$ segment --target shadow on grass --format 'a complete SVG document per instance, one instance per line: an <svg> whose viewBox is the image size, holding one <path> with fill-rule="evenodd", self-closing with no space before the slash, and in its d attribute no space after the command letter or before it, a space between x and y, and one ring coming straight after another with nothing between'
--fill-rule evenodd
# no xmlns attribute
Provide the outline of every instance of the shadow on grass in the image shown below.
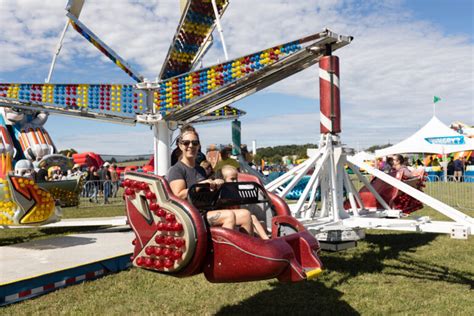
<svg viewBox="0 0 474 316"><path fill-rule="evenodd" d="M263 291L235 305L222 307L215 315L293 315L297 314L306 315L360 315L349 304L341 299L342 293L334 289L329 288L317 281L312 281L289 284L285 284L276 282L271 284L272 289Z"/></svg>
<svg viewBox="0 0 474 316"><path fill-rule="evenodd" d="M406 253L415 252L416 248L428 244L439 236L435 234L403 233L405 234L373 234L367 235L365 241L368 248L360 251L356 248L353 253L323 253L322 260L326 268L333 271L340 272L343 276L334 282L332 286L340 285L350 279L362 274L371 273L378 273L382 272L387 275L395 275L434 281L440 281L459 284L465 284L473 288L473 274L466 272L457 271L448 267L439 265L408 257ZM394 264L391 263L387 264L383 261L392 259L399 261Z"/></svg>
<svg viewBox="0 0 474 316"><path fill-rule="evenodd" d="M93 231L95 227L66 227L64 228L18 228L6 230L2 231L3 235L0 239L0 246L4 246L17 244L34 240L65 235L68 234L86 232Z"/></svg>
<svg viewBox="0 0 474 316"><path fill-rule="evenodd" d="M424 262L418 259L415 260L408 257L398 258L399 263L395 265L389 264L385 267L395 271L384 272L384 274L390 275L401 276L413 279L413 278L417 279L435 281L439 281L458 284L464 284L469 286L471 290L474 289L474 274L466 271L461 271L451 268L431 263L432 262Z"/></svg>

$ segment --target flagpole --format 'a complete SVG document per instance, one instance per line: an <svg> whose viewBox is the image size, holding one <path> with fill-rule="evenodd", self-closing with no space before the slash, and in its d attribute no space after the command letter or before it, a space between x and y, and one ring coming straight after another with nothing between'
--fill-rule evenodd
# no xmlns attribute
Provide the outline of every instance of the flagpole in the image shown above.
<svg viewBox="0 0 474 316"><path fill-rule="evenodd" d="M436 103L442 99L436 96L434 96L433 99L433 116L436 116Z"/></svg>

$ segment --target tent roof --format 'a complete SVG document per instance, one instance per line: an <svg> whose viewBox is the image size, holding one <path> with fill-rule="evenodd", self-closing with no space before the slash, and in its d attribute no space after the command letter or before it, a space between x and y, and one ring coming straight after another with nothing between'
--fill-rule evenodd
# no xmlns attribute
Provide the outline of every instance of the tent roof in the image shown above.
<svg viewBox="0 0 474 316"><path fill-rule="evenodd" d="M435 116L428 122L428 123L415 133L406 139L390 147L375 151L375 155L378 157L396 154L409 153L422 153L445 154L456 152L474 150L474 141L467 137L456 132L443 123Z"/></svg>

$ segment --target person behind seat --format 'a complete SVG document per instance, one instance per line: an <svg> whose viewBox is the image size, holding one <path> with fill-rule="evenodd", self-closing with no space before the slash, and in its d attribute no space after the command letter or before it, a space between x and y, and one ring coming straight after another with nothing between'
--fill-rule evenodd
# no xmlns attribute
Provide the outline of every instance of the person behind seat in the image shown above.
<svg viewBox="0 0 474 316"><path fill-rule="evenodd" d="M214 171L210 162L206 160L205 160L201 162L200 165L205 171L206 174L206 178L212 178L214 174Z"/></svg>
<svg viewBox="0 0 474 316"><path fill-rule="evenodd" d="M226 146L220 151L221 159L216 165L214 168L214 172L218 175L222 174L221 173L221 170L224 165L229 165L233 166L238 169L240 166L239 162L232 158L231 157L232 146Z"/></svg>
<svg viewBox="0 0 474 316"><path fill-rule="evenodd" d="M188 129L181 132L177 140L179 148L182 153L179 161L169 169L167 176L173 194L182 199L186 199L188 195L188 189L196 183L209 183L211 191L217 189L225 182L221 179L206 179L204 169L196 164L196 157L200 147L200 143L198 133L193 129ZM221 226L229 229L233 229L238 225L244 229L249 235L253 236L253 227L251 219L251 215L249 211L245 209L228 209L224 210L216 210L207 212L206 216L207 220L211 226Z"/></svg>
<svg viewBox="0 0 474 316"><path fill-rule="evenodd" d="M386 157L386 161L385 162L383 171L386 173L390 173L393 168L393 158L391 157Z"/></svg>
<svg viewBox="0 0 474 316"><path fill-rule="evenodd" d="M221 170L222 174L223 177L225 182L237 182L238 180L238 171L234 166L228 165L224 165ZM263 239L269 239L269 238L265 230L260 222L255 215L251 214L252 223L253 227L257 234Z"/></svg>

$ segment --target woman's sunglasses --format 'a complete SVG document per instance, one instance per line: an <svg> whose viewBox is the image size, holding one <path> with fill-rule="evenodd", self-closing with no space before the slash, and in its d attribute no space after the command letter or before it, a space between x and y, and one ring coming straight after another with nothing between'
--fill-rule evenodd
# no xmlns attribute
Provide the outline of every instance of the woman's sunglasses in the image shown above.
<svg viewBox="0 0 474 316"><path fill-rule="evenodd" d="M198 146L200 144L199 140L182 140L184 141L179 142L183 145L187 147L188 146L191 144L194 146Z"/></svg>

